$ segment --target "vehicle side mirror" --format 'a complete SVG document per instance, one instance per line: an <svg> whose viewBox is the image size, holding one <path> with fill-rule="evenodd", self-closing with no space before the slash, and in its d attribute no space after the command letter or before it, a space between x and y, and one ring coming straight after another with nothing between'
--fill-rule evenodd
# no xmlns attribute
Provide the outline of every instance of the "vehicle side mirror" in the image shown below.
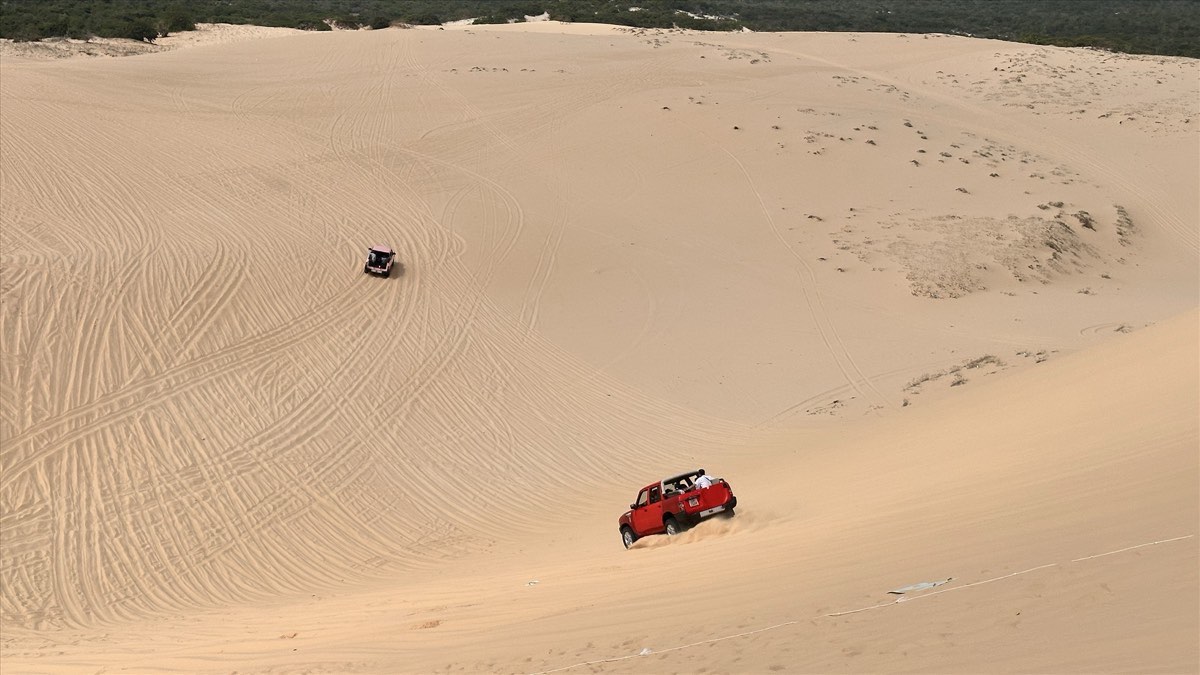
<svg viewBox="0 0 1200 675"><path fill-rule="evenodd" d="M637 507L638 509L638 505L635 503L631 503L630 505L630 509L632 510L636 510Z"/></svg>

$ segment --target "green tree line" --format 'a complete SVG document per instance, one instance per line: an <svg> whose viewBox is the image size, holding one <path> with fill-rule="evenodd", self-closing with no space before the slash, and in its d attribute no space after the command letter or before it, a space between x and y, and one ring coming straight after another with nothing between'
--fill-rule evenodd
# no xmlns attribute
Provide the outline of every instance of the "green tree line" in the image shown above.
<svg viewBox="0 0 1200 675"><path fill-rule="evenodd" d="M1200 57L1200 0L620 0L239 0L0 0L0 37L18 40L36 40L51 37L122 37L151 41L171 33L192 29L198 21L329 30L331 22L340 27L387 27L395 24L430 25L471 17L479 23L503 23L545 13L555 20L646 27L717 30L948 33L1042 44L1097 47L1125 52Z"/></svg>

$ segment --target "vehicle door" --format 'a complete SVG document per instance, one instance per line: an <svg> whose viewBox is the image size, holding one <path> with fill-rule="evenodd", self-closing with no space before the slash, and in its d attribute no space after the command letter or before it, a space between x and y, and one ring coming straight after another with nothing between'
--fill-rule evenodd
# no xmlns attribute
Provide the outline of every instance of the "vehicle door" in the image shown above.
<svg viewBox="0 0 1200 675"><path fill-rule="evenodd" d="M631 519L635 532L640 536L656 533L663 530L662 517L662 498L660 485L655 485L644 489L639 493L638 500L635 504L636 508L632 509Z"/></svg>

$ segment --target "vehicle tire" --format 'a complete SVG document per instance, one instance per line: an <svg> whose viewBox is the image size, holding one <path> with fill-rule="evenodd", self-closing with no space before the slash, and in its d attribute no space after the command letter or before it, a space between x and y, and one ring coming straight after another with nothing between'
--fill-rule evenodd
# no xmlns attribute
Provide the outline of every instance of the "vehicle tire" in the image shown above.
<svg viewBox="0 0 1200 675"><path fill-rule="evenodd" d="M366 266L365 265L363 270L364 274L369 274L370 272L369 268Z"/></svg>
<svg viewBox="0 0 1200 675"><path fill-rule="evenodd" d="M731 507L725 510L722 515L727 518L731 518L735 516L735 508Z"/></svg>
<svg viewBox="0 0 1200 675"><path fill-rule="evenodd" d="M383 272L381 276L384 278L388 278L390 275L390 270L388 271Z"/></svg>
<svg viewBox="0 0 1200 675"><path fill-rule="evenodd" d="M626 549L629 549L638 538L631 528L627 526L621 528L622 543Z"/></svg>
<svg viewBox="0 0 1200 675"><path fill-rule="evenodd" d="M679 534L682 532L682 528L674 517L668 516L664 521L664 525L666 529L666 534L669 536L674 536Z"/></svg>

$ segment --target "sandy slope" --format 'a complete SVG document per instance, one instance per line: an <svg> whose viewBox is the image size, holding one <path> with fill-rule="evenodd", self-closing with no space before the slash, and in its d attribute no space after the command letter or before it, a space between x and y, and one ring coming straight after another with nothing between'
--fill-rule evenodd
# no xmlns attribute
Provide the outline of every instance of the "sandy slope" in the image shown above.
<svg viewBox="0 0 1200 675"><path fill-rule="evenodd" d="M28 42L16 42L6 39L0 39L0 58L22 60L42 60L87 57L122 57L148 54L183 48L214 45L276 37L300 35L303 31L287 28L243 25L199 23L194 30L171 34L152 43L120 38L91 38L86 40L62 38Z"/></svg>
<svg viewBox="0 0 1200 675"><path fill-rule="evenodd" d="M1197 642L1198 173L1197 61L1042 48L943 36L689 33L543 24L298 35L105 60L0 58L0 483L2 655L6 671L262 672L537 671L654 652L588 667L620 672L1035 671L1193 671L1200 667ZM744 501L738 517L622 551L613 525L625 502L649 479L698 464L730 479ZM397 247L404 269L386 281L359 273L364 247L380 240ZM889 588L954 577L914 605L890 604Z"/></svg>

